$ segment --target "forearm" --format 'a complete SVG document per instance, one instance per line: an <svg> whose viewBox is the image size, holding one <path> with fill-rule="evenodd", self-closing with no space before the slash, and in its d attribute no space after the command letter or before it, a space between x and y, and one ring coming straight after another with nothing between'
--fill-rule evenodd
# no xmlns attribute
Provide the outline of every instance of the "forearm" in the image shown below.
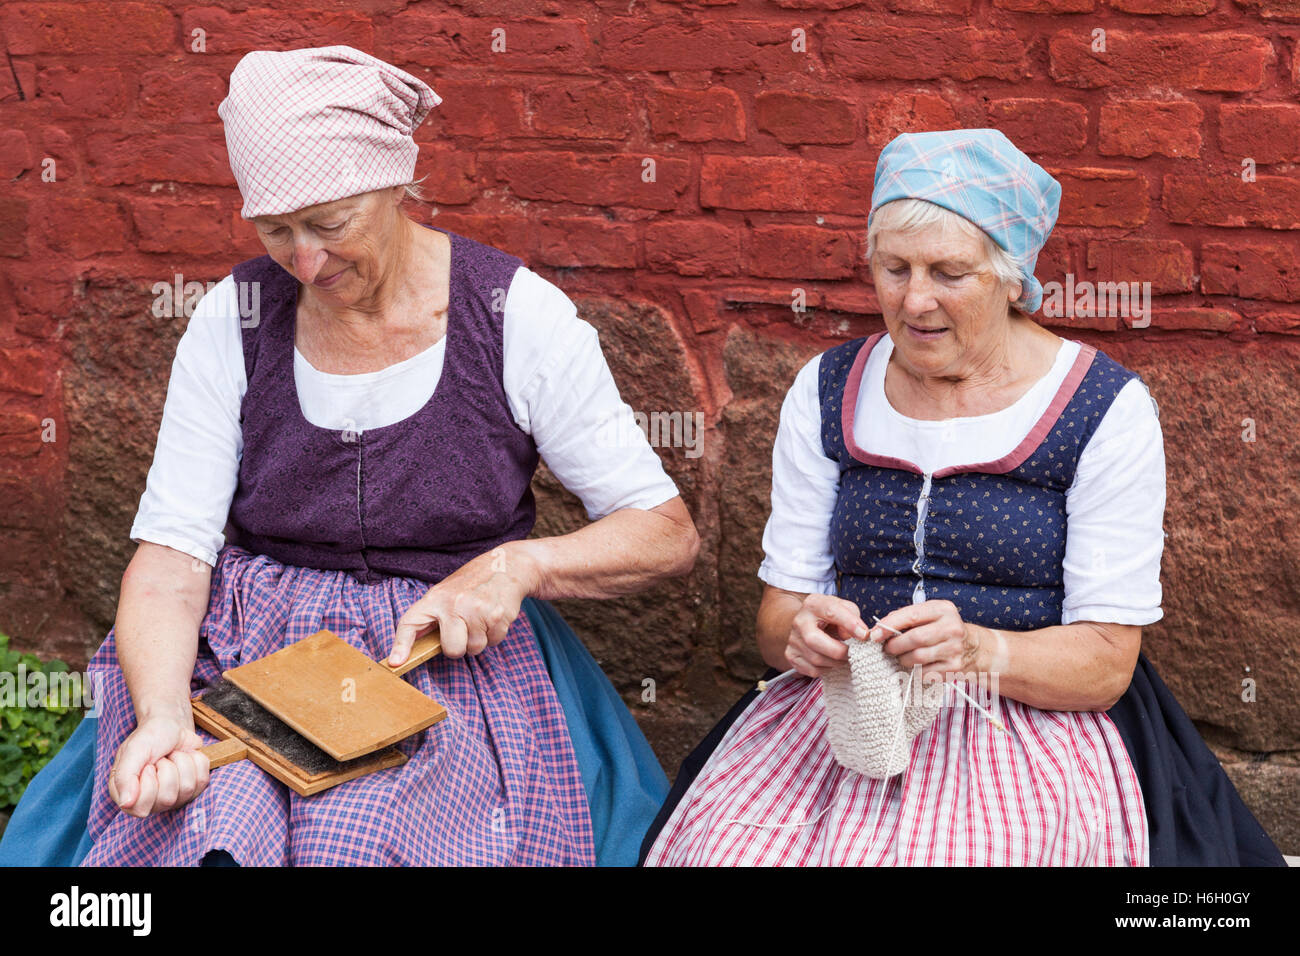
<svg viewBox="0 0 1300 956"><path fill-rule="evenodd" d="M138 721L160 713L190 720L189 688L197 654L199 628L207 606L210 583L210 569L201 563L196 571L192 558L164 546L142 543L123 577L116 620L115 636L118 660L130 692Z"/></svg>
<svg viewBox="0 0 1300 956"><path fill-rule="evenodd" d="M1115 704L1128 687L1140 647L1141 627L1084 622L1026 631L998 631L968 622L979 638L977 669L996 676L998 694L1044 710L1075 711L1105 711Z"/></svg>
<svg viewBox="0 0 1300 956"><path fill-rule="evenodd" d="M567 535L510 542L501 552L508 571L513 556L519 561L527 594L541 598L610 598L639 592L659 581L690 572L700 546L699 536L684 505L680 497L648 511L624 508Z"/></svg>

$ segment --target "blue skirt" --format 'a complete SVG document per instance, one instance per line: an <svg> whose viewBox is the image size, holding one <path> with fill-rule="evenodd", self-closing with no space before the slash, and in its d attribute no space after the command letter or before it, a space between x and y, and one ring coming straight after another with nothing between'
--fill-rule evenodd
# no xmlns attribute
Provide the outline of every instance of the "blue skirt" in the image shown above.
<svg viewBox="0 0 1300 956"><path fill-rule="evenodd" d="M591 812L598 864L606 867L635 865L641 841L668 793L669 783L646 739L620 697L577 636L549 603L528 597L522 607L536 633L542 655L564 711ZM30 783L0 840L0 866L78 866L92 846L87 827L92 791L97 718L84 718L63 748Z"/></svg>

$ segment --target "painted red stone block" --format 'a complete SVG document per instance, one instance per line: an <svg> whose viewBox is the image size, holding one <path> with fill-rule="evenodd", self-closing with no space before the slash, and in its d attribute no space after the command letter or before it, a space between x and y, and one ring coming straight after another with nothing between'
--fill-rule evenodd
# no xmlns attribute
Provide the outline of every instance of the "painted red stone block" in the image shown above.
<svg viewBox="0 0 1300 956"><path fill-rule="evenodd" d="M651 130L656 138L674 137L687 142L702 142L712 140L743 142L746 138L746 123L744 109L739 96L734 91L724 88L704 90L664 89L652 90L647 99L647 109Z"/></svg>
<svg viewBox="0 0 1300 956"><path fill-rule="evenodd" d="M374 49L374 32L369 18L358 12L303 9L290 10L266 8L235 11L209 6L185 10L181 17L181 32L184 50L196 55L243 54L253 50L283 50L332 45L348 45L368 52ZM202 37L203 53L194 50L197 37Z"/></svg>
<svg viewBox="0 0 1300 956"><path fill-rule="evenodd" d="M209 132L180 132L150 135L144 138L134 133L117 132L95 133L88 136L86 149L91 175L99 185L112 186L161 181L170 181L208 185L235 185L229 166L224 135L218 127Z"/></svg>
<svg viewBox="0 0 1300 956"><path fill-rule="evenodd" d="M1191 250L1177 240L1117 239L1088 241L1086 265L1100 280L1150 282L1153 294L1166 294L1192 291L1195 265Z"/></svg>
<svg viewBox="0 0 1300 956"><path fill-rule="evenodd" d="M80 259L104 253L122 252L128 246L129 232L126 217L117 203L82 197L52 198L41 206L42 233L47 248Z"/></svg>
<svg viewBox="0 0 1300 956"><path fill-rule="evenodd" d="M1062 84L1083 88L1142 89L1152 87L1220 92L1245 92L1263 87L1268 69L1276 62L1276 54L1266 38L1245 33L1174 33L1163 31L1150 33L1116 29L1105 30L1105 50L1095 49L1097 41L1089 28L1080 27L1055 33L1048 43L1050 77Z"/></svg>
<svg viewBox="0 0 1300 956"><path fill-rule="evenodd" d="M443 149L437 149L426 146L421 148L415 172L415 180L424 179L420 186L432 202L459 205L471 202L480 193L481 185L476 156L472 153Z"/></svg>
<svg viewBox="0 0 1300 956"><path fill-rule="evenodd" d="M534 224L525 217L514 215L487 215L437 210L427 224L459 234L518 256L528 263L534 257L537 244L537 231Z"/></svg>
<svg viewBox="0 0 1300 956"><path fill-rule="evenodd" d="M1047 168L1049 172L1061 183L1062 191L1058 223L1062 225L1138 227L1147 221L1149 212L1148 184L1145 177L1135 171L1091 168L1057 169Z"/></svg>
<svg viewBox="0 0 1300 956"><path fill-rule="evenodd" d="M0 11L0 24L6 39L8 53L16 55L45 54L96 56L130 54L154 55L174 45L174 18L172 13L162 4L125 2L80 2L76 3L14 3Z"/></svg>
<svg viewBox="0 0 1300 956"><path fill-rule="evenodd" d="M748 273L757 276L803 280L844 278L853 275L856 260L854 238L843 232L804 226L768 226L752 228L745 233L745 266Z"/></svg>
<svg viewBox="0 0 1300 956"><path fill-rule="evenodd" d="M713 70L754 72L778 74L804 71L809 65L808 52L795 49L794 25L763 20L648 20L643 17L613 17L601 24L600 64L612 71L651 71L655 72Z"/></svg>
<svg viewBox="0 0 1300 956"><path fill-rule="evenodd" d="M942 95L921 91L882 96L870 104L867 118L868 140L873 145L882 147L898 135L904 133L961 128L961 124L953 107Z"/></svg>
<svg viewBox="0 0 1300 956"><path fill-rule="evenodd" d="M1079 151L1087 144L1088 108L1082 104L1060 99L1034 98L1009 98L994 101L988 105L989 125L1001 131L1021 150L1032 157L1039 155L1066 155Z"/></svg>
<svg viewBox="0 0 1300 956"><path fill-rule="evenodd" d="M1300 301L1300 244L1280 238L1276 243L1250 242L1205 242L1201 250L1201 291L1207 294L1229 295L1243 298L1290 302Z"/></svg>
<svg viewBox="0 0 1300 956"><path fill-rule="evenodd" d="M48 378L52 370L48 361L54 357L35 349L12 348L0 348L0 392L16 393L32 396L41 396L45 394Z"/></svg>
<svg viewBox="0 0 1300 956"><path fill-rule="evenodd" d="M503 154L496 159L497 171L517 196L524 198L598 206L626 206L650 209L673 210L692 182L691 165L688 160L658 155L614 154L586 154L551 152L533 152L525 154Z"/></svg>
<svg viewBox="0 0 1300 956"><path fill-rule="evenodd" d="M684 220L654 223L647 226L645 234L646 260L649 267L658 271L673 271L689 276L733 275L739 270L740 252L740 240L734 228L724 224Z"/></svg>
<svg viewBox="0 0 1300 956"><path fill-rule="evenodd" d="M0 417L0 456L24 458L30 458L38 455L45 446L41 439L42 418L30 412L7 409ZM4 523L8 526L23 521L34 523L40 520L40 516L26 516L28 517L15 516Z"/></svg>
<svg viewBox="0 0 1300 956"><path fill-rule="evenodd" d="M542 224L538 230L539 258L544 264L560 267L598 267L628 269L636 267L636 226L623 223L612 223L606 220L568 218L553 224Z"/></svg>
<svg viewBox="0 0 1300 956"><path fill-rule="evenodd" d="M0 180L12 180L33 167L32 150L26 133L20 129L0 129Z"/></svg>
<svg viewBox="0 0 1300 956"><path fill-rule="evenodd" d="M692 326L697 333L703 334L724 328L728 322L724 315L720 297L716 292L698 289L688 289L682 292L682 299Z"/></svg>
<svg viewBox="0 0 1300 956"><path fill-rule="evenodd" d="M469 17L430 12L414 7L398 13L376 28L377 42L390 55L382 57L392 63L466 67L492 75L508 74L512 71L541 71L549 74L590 72L594 55L585 20L558 17L543 19L493 16ZM436 82L422 76L437 91Z"/></svg>
<svg viewBox="0 0 1300 956"><path fill-rule="evenodd" d="M1293 335L1300 335L1300 312L1271 311L1257 316L1252 323L1256 331L1262 333L1275 333Z"/></svg>
<svg viewBox="0 0 1300 956"><path fill-rule="evenodd" d="M454 81L435 79L430 84L442 98L442 103L432 111L415 133L417 143L433 142L447 136L465 136L494 141L528 134L529 130L525 119L526 111L523 90L515 84Z"/></svg>
<svg viewBox="0 0 1300 956"><path fill-rule="evenodd" d="M871 184L874 176L874 164L860 161L832 164L785 157L750 157L704 156L700 175L700 204L707 208L725 208L745 210L812 211L851 215L864 215L870 211Z"/></svg>
<svg viewBox="0 0 1300 956"><path fill-rule="evenodd" d="M853 78L884 81L952 79L965 82L983 78L1011 81L1021 80L1028 71L1025 45L1016 31L978 28L965 26L940 30L901 24L897 18L867 17L860 20L844 20L822 40L822 55L836 74Z"/></svg>
<svg viewBox="0 0 1300 956"><path fill-rule="evenodd" d="M1121 155L1138 158L1160 155L1174 158L1199 156L1202 142L1200 130L1204 112L1195 103L1181 100L1123 100L1101 104L1099 120L1098 151L1104 155Z"/></svg>
<svg viewBox="0 0 1300 956"><path fill-rule="evenodd" d="M1219 107L1219 142L1225 157L1235 160L1250 158L1257 164L1300 161L1300 106L1279 103L1265 104L1239 104L1225 103Z"/></svg>
<svg viewBox="0 0 1300 956"><path fill-rule="evenodd" d="M536 87L528 93L532 130L546 136L585 139L625 140L631 131L631 96L607 81L573 84L549 83Z"/></svg>
<svg viewBox="0 0 1300 956"><path fill-rule="evenodd" d="M137 113L143 118L153 122L176 124L216 123L220 121L217 110L227 91L227 79L218 72L189 67L182 72L170 70L150 70L141 77L139 95L136 102Z"/></svg>
<svg viewBox="0 0 1300 956"><path fill-rule="evenodd" d="M36 86L37 98L54 106L58 116L119 118L125 114L130 100L126 82L119 70L100 67L73 68L57 66L39 71Z"/></svg>
<svg viewBox="0 0 1300 956"><path fill-rule="evenodd" d="M1243 181L1239 174L1231 172L1214 177L1166 174L1163 181L1162 204L1168 218L1176 223L1230 227L1254 227L1285 230L1300 228L1300 182L1289 176L1259 175L1252 182Z"/></svg>
<svg viewBox="0 0 1300 956"><path fill-rule="evenodd" d="M132 202L132 215L135 225L138 250L145 252L169 252L199 255L230 253L231 236L217 200L181 201L166 199L138 198Z"/></svg>
<svg viewBox="0 0 1300 956"><path fill-rule="evenodd" d="M1245 327L1241 315L1228 309L1210 308L1176 308L1153 310L1150 320L1151 327L1158 329L1181 330L1200 330L1220 332L1228 332L1240 327ZM1134 327L1134 318L1124 317L1125 324Z"/></svg>
<svg viewBox="0 0 1300 956"><path fill-rule="evenodd" d="M853 111L853 104L850 100L800 93L771 92L759 94L756 100L757 125L760 129L772 133L777 140L788 146L807 143L842 144L854 142L857 135Z"/></svg>

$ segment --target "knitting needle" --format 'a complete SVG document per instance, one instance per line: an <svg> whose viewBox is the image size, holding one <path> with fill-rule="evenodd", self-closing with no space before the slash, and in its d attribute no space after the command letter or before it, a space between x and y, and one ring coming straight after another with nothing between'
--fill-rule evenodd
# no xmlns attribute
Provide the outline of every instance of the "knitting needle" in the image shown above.
<svg viewBox="0 0 1300 956"><path fill-rule="evenodd" d="M955 682L949 685L979 711L998 729L1005 733L1009 734L1008 730L1000 719L995 716L988 710L980 705ZM884 625L878 616L873 615L873 622L880 627L902 637L903 632L888 625Z"/></svg>

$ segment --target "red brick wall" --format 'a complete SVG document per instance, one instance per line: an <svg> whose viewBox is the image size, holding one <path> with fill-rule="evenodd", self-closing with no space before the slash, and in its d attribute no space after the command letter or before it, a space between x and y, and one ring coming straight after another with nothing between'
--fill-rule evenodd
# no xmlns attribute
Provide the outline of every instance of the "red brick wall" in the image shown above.
<svg viewBox="0 0 1300 956"><path fill-rule="evenodd" d="M567 606L671 765L755 673L752 623L771 438L780 399L800 362L838 340L880 327L863 252L875 158L899 131L996 126L1054 174L1064 188L1059 225L1039 261L1041 280L1149 281L1156 299L1149 329L1115 317L1052 320L1059 332L1094 343L1143 374L1160 401L1170 466L1165 620L1147 630L1147 650L1225 756L1275 755L1237 769L1239 783L1271 826L1296 809L1274 799L1300 746L1294 683L1300 677L1295 468L1300 279L1292 230L1300 225L1299 6L1292 0L759 0L627 3L463 0L455 3L236 1L219 6L183 3L7 3L0 13L7 63L0 65L0 495L0 624L22 643L83 660L111 623L117 583L132 546L124 539L144 480L172 353L185 319L150 314L154 282L215 280L261 248L242 219L216 111L230 71L246 50L346 43L424 76L445 100L417 133L432 204L412 214L512 251L567 290L599 328L617 374L635 408L702 412L708 429L702 457L661 449L705 531L706 552L690 581L599 608ZM573 503L542 476L543 531L576 525ZM809 312L791 311L794 289L803 289ZM656 680L656 702L640 699L644 679ZM1257 699L1242 700L1245 679L1257 681Z"/></svg>

